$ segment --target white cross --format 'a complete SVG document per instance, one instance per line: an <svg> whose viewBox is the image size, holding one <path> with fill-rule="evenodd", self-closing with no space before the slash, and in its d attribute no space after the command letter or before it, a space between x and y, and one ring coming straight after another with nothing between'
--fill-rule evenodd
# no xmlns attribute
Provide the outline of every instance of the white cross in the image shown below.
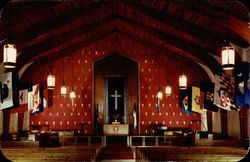
<svg viewBox="0 0 250 162"><path fill-rule="evenodd" d="M118 90L115 90L115 94L114 94L110 96L115 98L115 110L117 110L118 106L118 98L122 96L118 94L117 91Z"/></svg>

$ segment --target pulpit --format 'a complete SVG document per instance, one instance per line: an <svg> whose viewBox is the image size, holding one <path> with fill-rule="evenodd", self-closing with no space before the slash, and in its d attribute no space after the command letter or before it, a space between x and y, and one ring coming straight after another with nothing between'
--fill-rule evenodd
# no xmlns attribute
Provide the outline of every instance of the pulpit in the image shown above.
<svg viewBox="0 0 250 162"><path fill-rule="evenodd" d="M127 136L129 133L129 128L128 124L104 124L103 131L104 131L104 135L107 136Z"/></svg>

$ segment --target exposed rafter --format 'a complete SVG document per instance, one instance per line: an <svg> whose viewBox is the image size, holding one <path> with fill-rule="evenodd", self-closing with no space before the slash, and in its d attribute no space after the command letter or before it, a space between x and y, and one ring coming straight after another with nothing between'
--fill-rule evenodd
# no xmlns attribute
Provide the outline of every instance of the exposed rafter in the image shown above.
<svg viewBox="0 0 250 162"><path fill-rule="evenodd" d="M106 37L101 34L109 33L118 32L132 40L139 42L154 49L166 50L167 45L170 52L177 57L184 56L186 59L206 65L215 73L220 73L221 69L220 64L210 55L218 56L226 38L226 32L230 31L230 42L240 47L248 47L250 42L250 31L246 15L249 11L244 11L245 7L238 2L233 2L228 5L232 8L228 13L222 2L214 2L184 1L180 2L170 1L120 0L98 1L89 0L81 1L59 1L49 2L20 1L16 0L4 6L4 13L0 21L0 39L5 40L8 34L9 24L9 17L16 22L11 24L12 34L12 39L17 46L19 53L18 60L17 71L24 65L29 62L39 63L41 59L46 61L48 54L52 54L55 59L71 53L83 47L90 42L97 40L95 37ZM225 23L227 18L230 23L228 30L226 30L227 26ZM1 49L5 41L1 42L0 47Z"/></svg>

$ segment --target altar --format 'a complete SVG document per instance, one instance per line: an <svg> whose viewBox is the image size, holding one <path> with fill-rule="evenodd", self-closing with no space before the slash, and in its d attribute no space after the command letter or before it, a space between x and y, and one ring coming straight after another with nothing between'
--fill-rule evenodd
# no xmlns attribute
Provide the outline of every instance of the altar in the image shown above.
<svg viewBox="0 0 250 162"><path fill-rule="evenodd" d="M129 133L129 125L127 124L104 124L103 128L103 132L105 136L127 136Z"/></svg>

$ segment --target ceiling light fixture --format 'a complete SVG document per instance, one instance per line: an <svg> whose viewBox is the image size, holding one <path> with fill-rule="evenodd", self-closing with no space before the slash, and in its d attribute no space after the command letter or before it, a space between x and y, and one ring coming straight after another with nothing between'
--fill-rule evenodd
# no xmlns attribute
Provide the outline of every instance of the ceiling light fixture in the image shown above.
<svg viewBox="0 0 250 162"><path fill-rule="evenodd" d="M9 26L9 30L8 43L4 45L3 52L3 66L6 68L15 68L16 66L16 60L17 54L16 45L12 43L11 36L11 17L10 19Z"/></svg>
<svg viewBox="0 0 250 162"><path fill-rule="evenodd" d="M222 48L221 54L222 60L222 66L223 70L230 70L234 69L235 63L235 49L234 47L230 45L229 40L229 4L227 3L229 3L227 0L226 4L227 8L227 12L226 27L226 45L223 47Z"/></svg>
<svg viewBox="0 0 250 162"><path fill-rule="evenodd" d="M72 83L72 88L70 92L70 99L75 99L76 98L76 94L74 90L73 83L74 78L73 77L73 54L72 56L72 61L71 59L72 65L71 69L72 71L72 79L71 77Z"/></svg>

